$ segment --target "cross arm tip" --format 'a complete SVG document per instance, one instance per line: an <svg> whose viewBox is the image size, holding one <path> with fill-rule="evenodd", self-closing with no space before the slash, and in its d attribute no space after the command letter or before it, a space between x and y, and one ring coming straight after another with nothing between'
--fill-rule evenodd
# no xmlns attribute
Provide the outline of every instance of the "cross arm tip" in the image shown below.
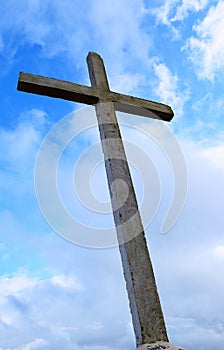
<svg viewBox="0 0 224 350"><path fill-rule="evenodd" d="M27 92L27 86L30 85L33 79L33 77L37 77L35 75L28 73L22 72L20 71L19 73L17 85L17 90L20 91Z"/></svg>
<svg viewBox="0 0 224 350"><path fill-rule="evenodd" d="M17 89L18 91L29 92L29 88L33 79L34 75L27 73L23 72L19 72L19 75L17 85Z"/></svg>
<svg viewBox="0 0 224 350"><path fill-rule="evenodd" d="M170 122L173 118L174 117L174 113L171 107L166 105L163 106L165 106L167 110L163 112L159 111L154 111L156 110L152 111L152 112L158 116L158 118L164 121Z"/></svg>
<svg viewBox="0 0 224 350"><path fill-rule="evenodd" d="M24 77L24 73L23 72L19 72L19 75L17 85L17 90L21 91L22 89L22 82Z"/></svg>
<svg viewBox="0 0 224 350"><path fill-rule="evenodd" d="M110 96L115 105L116 110L123 112L132 114L151 118L156 119L160 119L167 122L171 121L174 115L174 113L171 107L167 105L160 103L131 96L111 92Z"/></svg>

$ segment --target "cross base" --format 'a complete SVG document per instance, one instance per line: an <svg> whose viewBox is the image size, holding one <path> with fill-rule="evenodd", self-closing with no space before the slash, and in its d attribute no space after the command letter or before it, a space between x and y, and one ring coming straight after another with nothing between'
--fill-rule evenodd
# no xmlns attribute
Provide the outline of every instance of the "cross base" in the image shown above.
<svg viewBox="0 0 224 350"><path fill-rule="evenodd" d="M185 350L181 347L177 346L171 344L167 342L158 341L158 342L153 343L149 344L145 344L138 346L136 350Z"/></svg>

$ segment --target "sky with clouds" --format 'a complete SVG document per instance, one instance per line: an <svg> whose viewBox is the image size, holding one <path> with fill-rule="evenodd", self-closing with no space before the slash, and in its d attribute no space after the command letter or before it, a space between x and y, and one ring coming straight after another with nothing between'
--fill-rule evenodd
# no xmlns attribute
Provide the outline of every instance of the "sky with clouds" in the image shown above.
<svg viewBox="0 0 224 350"><path fill-rule="evenodd" d="M224 171L223 81L224 73L224 1L213 0L85 0L45 0L2 0L0 26L0 75L1 97L0 154L0 310L0 350L46 350L50 349L77 350L135 350L135 341L118 247L100 246L91 230L114 233L105 173L100 150L92 146L100 142L93 108L61 100L20 92L16 90L19 71L90 85L85 57L89 51L96 51L103 57L112 90L172 105L175 115L169 126L159 121L118 113L122 134L127 144L127 151L138 199L146 221L146 236L152 259L170 342L192 350L222 350L224 341L223 283L224 255L223 215ZM63 204L75 219L74 244L58 231L56 225L61 219L59 211L48 220L40 204L46 200L50 209L57 204L48 194L50 189L49 175L58 146L61 133L66 141L57 169L57 189ZM165 233L161 233L164 221L175 192L180 201L177 219ZM48 164L38 162L42 143L50 134L54 140L54 147L49 143ZM97 210L92 210L81 197L92 191L91 201L98 205ZM137 162L145 153L148 162ZM85 183L85 174L90 171L89 183ZM63 220L61 227L66 231L66 224ZM80 222L85 231L78 230ZM187 178L187 194L184 200ZM91 121L86 127L85 120Z"/></svg>

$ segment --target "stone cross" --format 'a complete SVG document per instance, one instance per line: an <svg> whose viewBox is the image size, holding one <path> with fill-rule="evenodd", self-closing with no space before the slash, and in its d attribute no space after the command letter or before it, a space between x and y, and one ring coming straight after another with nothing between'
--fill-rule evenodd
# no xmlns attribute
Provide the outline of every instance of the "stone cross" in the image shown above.
<svg viewBox="0 0 224 350"><path fill-rule="evenodd" d="M130 306L137 346L142 349L168 349L165 344L169 344L162 311L152 266L147 247L142 223L127 161L116 116L115 110L138 115L161 119L169 122L173 116L172 109L166 105L114 92L110 90L104 65L102 58L94 52L90 52L87 57L88 69L91 82L91 87L84 86L69 82L24 73L20 73L18 84L18 90L54 97L95 106L105 161L106 170L119 246ZM126 200L123 204L123 199L126 195ZM155 342L157 346L153 348Z"/></svg>

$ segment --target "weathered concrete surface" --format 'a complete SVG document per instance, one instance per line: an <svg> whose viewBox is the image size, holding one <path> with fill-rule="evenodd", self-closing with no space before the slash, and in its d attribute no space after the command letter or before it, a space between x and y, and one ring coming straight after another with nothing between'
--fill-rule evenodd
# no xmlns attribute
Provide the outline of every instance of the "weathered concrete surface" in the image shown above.
<svg viewBox="0 0 224 350"><path fill-rule="evenodd" d="M104 156L107 175L113 211L114 219L116 227L124 274L132 317L136 338L136 344L139 345L148 342L153 342L159 340L168 341L164 320L152 267L147 247L142 223L127 161L115 112L114 103L101 101L95 105L97 115ZM109 86L103 62L99 55L93 54L89 54L87 59L92 87L102 91L101 94L109 92Z"/></svg>
<svg viewBox="0 0 224 350"><path fill-rule="evenodd" d="M154 343L141 345L137 347L137 350L188 350L186 349L181 348L183 347L176 346L167 342L156 342Z"/></svg>
<svg viewBox="0 0 224 350"><path fill-rule="evenodd" d="M119 111L152 118L158 118L165 121L170 121L173 117L173 112L170 106L165 105L161 103L156 102L135 97L114 92L109 89L105 89L100 86L90 87L52 78L48 78L31 74L20 72L17 89L21 91L58 98L71 101L83 103L90 105L94 105L100 101L109 102L113 102L116 110ZM97 57L98 55L94 53L89 53L89 61L94 60L94 56Z"/></svg>
<svg viewBox="0 0 224 350"><path fill-rule="evenodd" d="M159 118L166 121L170 121L174 114L170 107L162 104L134 97L116 93L110 90L103 61L97 53L89 53L87 60L91 83L91 87L84 86L68 82L36 76L31 74L21 73L19 78L18 89L24 91L95 105L101 138L109 187L122 262L129 300L137 346L143 344L151 344L157 341L168 341L164 320L159 298L152 266L146 243L144 231L139 212L136 198L116 116L115 109L125 112Z"/></svg>

